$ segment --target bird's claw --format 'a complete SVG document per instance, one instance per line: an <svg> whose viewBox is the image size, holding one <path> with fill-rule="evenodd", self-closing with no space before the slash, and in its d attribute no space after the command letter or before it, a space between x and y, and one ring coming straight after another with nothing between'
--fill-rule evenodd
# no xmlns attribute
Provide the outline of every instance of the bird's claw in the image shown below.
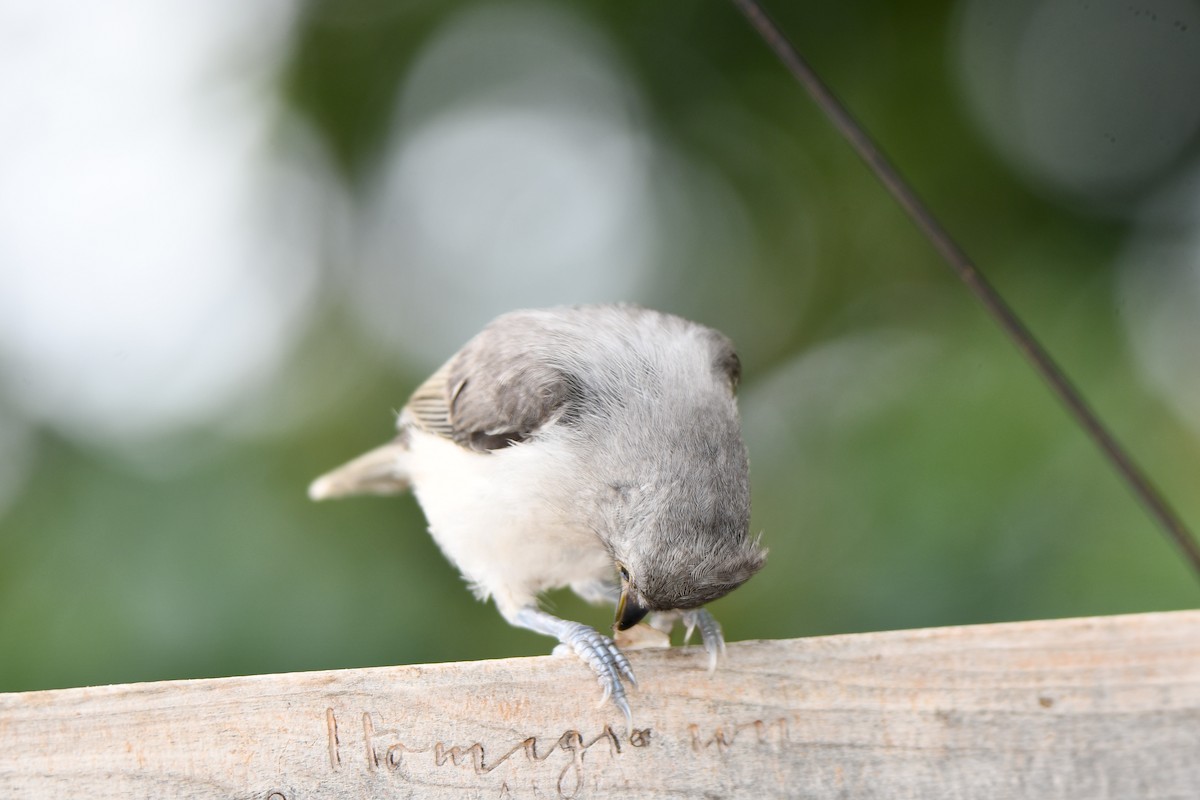
<svg viewBox="0 0 1200 800"><path fill-rule="evenodd" d="M703 608L684 611L681 618L685 625L685 644L695 629L699 628L703 644L709 658L709 673L715 672L719 659L725 654L725 644L722 630L719 624L713 616Z"/></svg>
<svg viewBox="0 0 1200 800"><path fill-rule="evenodd" d="M611 700L625 716L628 730L632 731L632 715L622 677L636 688L637 682L628 659L617 647L612 639L581 623L571 623L562 638L563 644L569 645L581 659L591 667L602 690L600 706Z"/></svg>

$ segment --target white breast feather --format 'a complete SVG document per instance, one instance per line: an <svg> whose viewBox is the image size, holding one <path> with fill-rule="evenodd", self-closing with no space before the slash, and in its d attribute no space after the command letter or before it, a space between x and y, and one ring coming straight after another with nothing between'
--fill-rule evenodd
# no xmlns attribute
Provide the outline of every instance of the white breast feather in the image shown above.
<svg viewBox="0 0 1200 800"><path fill-rule="evenodd" d="M521 444L486 453L467 450L440 436L411 428L405 467L430 526L430 533L448 559L457 566L481 600L493 595L503 614L532 602L539 592L572 584L610 578L613 570L611 558L595 533L571 521L571 488L562 481L569 457L561 445L551 441Z"/></svg>

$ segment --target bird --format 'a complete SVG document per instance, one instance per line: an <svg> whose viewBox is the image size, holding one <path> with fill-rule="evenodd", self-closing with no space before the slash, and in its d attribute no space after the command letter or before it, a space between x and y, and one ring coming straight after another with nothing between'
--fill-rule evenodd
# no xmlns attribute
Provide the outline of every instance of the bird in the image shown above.
<svg viewBox="0 0 1200 800"><path fill-rule="evenodd" d="M704 606L740 586L762 567L767 553L758 536L750 536L750 468L735 399L742 368L730 338L702 324L633 304L598 304L514 311L495 318L417 388L398 416L396 437L314 480L308 490L312 500L412 491L426 516L432 538L482 601L492 599L503 618L515 626L552 637L591 667L601 688L601 705L610 699L633 726L626 685L638 685L628 659L612 638L585 624L556 617L539 604L543 592L568 587L591 604L615 604L614 635L645 621L666 635L681 621L688 637L698 627L712 670L725 649L722 628Z"/></svg>

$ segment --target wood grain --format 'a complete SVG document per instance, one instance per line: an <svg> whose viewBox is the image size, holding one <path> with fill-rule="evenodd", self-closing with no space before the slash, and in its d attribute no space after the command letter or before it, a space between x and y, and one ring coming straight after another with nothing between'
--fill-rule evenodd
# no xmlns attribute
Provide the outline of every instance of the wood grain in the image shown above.
<svg viewBox="0 0 1200 800"><path fill-rule="evenodd" d="M698 797L911 798L1200 798L1200 610L731 644L721 668L710 678L703 653L693 648L631 654L642 688L632 695L636 728L630 733L610 706L596 707L598 690L588 671L572 658L552 657L166 682L0 695L0 798L255 798L269 800L368 798Z"/></svg>

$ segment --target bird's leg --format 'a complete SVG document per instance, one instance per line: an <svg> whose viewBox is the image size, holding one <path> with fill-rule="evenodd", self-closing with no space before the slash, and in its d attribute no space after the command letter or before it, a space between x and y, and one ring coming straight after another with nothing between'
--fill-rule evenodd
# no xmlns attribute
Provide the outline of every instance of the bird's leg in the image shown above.
<svg viewBox="0 0 1200 800"><path fill-rule="evenodd" d="M613 581L597 580L590 580L571 584L570 587L574 593L586 602L595 605L602 605L609 604L615 606L619 600L621 591L620 586Z"/></svg>
<svg viewBox="0 0 1200 800"><path fill-rule="evenodd" d="M632 731L632 715L622 680L622 676L636 687L637 683L628 660L610 638L583 624L558 618L534 606L526 605L504 615L512 625L557 638L562 644L571 648L593 670L603 691L601 704L610 698L625 716L628 728Z"/></svg>
<svg viewBox="0 0 1200 800"><path fill-rule="evenodd" d="M682 612L675 610L670 611L664 611L652 612L647 616L646 623L651 627L665 634L669 637L680 618Z"/></svg>

